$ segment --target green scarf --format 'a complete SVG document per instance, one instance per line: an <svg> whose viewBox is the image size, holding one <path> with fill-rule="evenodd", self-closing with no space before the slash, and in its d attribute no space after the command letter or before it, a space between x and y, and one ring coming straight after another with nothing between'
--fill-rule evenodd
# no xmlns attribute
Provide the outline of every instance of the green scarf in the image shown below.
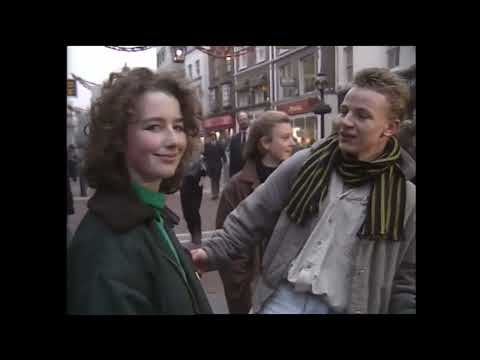
<svg viewBox="0 0 480 360"><path fill-rule="evenodd" d="M132 183L133 188L135 192L143 203L151 207L155 210L156 215L155 219L155 223L160 234L166 243L177 263L182 271L184 278L185 276L184 271L177 253L169 236L165 228L163 219L161 215L161 211L165 205L165 196L163 193L157 192L152 191L136 183Z"/></svg>
<svg viewBox="0 0 480 360"><path fill-rule="evenodd" d="M341 153L338 144L338 134L332 134L318 149L314 150L304 163L295 180L286 209L288 217L295 223L300 224L309 216L318 212L319 202L323 200L327 193L332 170L336 169L343 179L344 183L354 187L360 186L369 181L373 182L366 219L359 231L358 236L372 240L387 239L399 240L402 234L406 200L406 179L397 164L400 157L400 146L395 137L391 137L387 144L383 153L376 159L372 161L363 161L344 158Z"/></svg>

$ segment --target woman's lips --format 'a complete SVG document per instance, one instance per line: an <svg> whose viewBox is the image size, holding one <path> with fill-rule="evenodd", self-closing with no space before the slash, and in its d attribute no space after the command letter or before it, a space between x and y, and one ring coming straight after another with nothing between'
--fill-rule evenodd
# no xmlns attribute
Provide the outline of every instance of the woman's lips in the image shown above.
<svg viewBox="0 0 480 360"><path fill-rule="evenodd" d="M177 154L152 154L155 156L159 157L162 161L172 163L176 161L177 159Z"/></svg>

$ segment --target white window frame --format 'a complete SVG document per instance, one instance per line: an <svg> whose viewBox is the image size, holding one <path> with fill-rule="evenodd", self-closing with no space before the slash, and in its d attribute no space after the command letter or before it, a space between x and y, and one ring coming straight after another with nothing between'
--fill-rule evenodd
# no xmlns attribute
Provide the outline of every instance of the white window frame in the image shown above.
<svg viewBox="0 0 480 360"><path fill-rule="evenodd" d="M198 58L195 62L196 78L197 78L201 76L200 67L200 61Z"/></svg>
<svg viewBox="0 0 480 360"><path fill-rule="evenodd" d="M287 79L294 79L294 68L293 64L290 62L282 65L278 67L278 75L279 95L279 99L282 99L280 100L291 98L296 96L298 95L292 94L294 95L285 96L285 93L287 88L281 86L282 72L282 68L284 68L288 66L290 69L287 73L286 75L288 75ZM287 91L291 92L291 89ZM298 92L299 94L299 88L298 90L297 88Z"/></svg>
<svg viewBox="0 0 480 360"><path fill-rule="evenodd" d="M226 62L226 70L227 72L231 72L232 71L233 59L233 58L229 61L225 60Z"/></svg>
<svg viewBox="0 0 480 360"><path fill-rule="evenodd" d="M304 59L305 59L309 57L313 57L314 74L313 74L315 77L315 68L316 70L315 63L315 54L312 53L303 57L299 60L299 93L300 95L312 93L315 91L315 86L312 90L308 91L305 91L305 80L304 63Z"/></svg>
<svg viewBox="0 0 480 360"><path fill-rule="evenodd" d="M229 106L230 106L230 84L223 84L222 87L222 103L224 107Z"/></svg>
<svg viewBox="0 0 480 360"><path fill-rule="evenodd" d="M292 49L283 49L278 46L275 48L278 48L278 55L276 56L279 56L291 50Z"/></svg>
<svg viewBox="0 0 480 360"><path fill-rule="evenodd" d="M257 46L255 47L256 55L256 64L266 61L267 53L267 47L265 46ZM260 56L261 53L262 55L262 48L263 50L263 57Z"/></svg>
<svg viewBox="0 0 480 360"><path fill-rule="evenodd" d="M242 70L248 67L248 52L245 52L245 54L238 56L239 61L238 62L238 70ZM246 47L244 46L242 47L235 47L235 51L236 53L245 49Z"/></svg>

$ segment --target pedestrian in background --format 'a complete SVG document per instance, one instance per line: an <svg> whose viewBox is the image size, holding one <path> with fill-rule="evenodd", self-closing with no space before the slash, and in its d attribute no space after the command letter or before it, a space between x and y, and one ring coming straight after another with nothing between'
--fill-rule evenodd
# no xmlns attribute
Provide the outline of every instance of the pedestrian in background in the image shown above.
<svg viewBox="0 0 480 360"><path fill-rule="evenodd" d="M191 242L196 245L201 245L202 229L200 209L203 195L203 178L207 175L202 154L202 142L196 142L192 152L192 157L186 165L186 171L182 182L182 186L180 190L181 206L188 229L191 235ZM197 125L200 126L201 112L200 104L197 102L199 109L197 112Z"/></svg>
<svg viewBox="0 0 480 360"><path fill-rule="evenodd" d="M76 153L75 147L72 143L68 148L67 152L68 160L68 172L71 179L75 182L76 182L78 173L77 174L78 157Z"/></svg>
<svg viewBox="0 0 480 360"><path fill-rule="evenodd" d="M248 249L270 238L262 260L262 270L257 282L252 304L252 313L268 314L401 313L416 313L416 186L409 180L414 177L416 166L411 156L401 148L394 135L407 113L409 98L409 88L405 81L388 69L378 68L366 68L355 74L353 85L341 103L339 131L294 155L285 161L269 176L267 180L237 206L226 218L222 230L217 230L201 249L192 250L193 260L201 272L224 268Z"/></svg>
<svg viewBox="0 0 480 360"><path fill-rule="evenodd" d="M206 137L206 142L204 148L204 156L206 167L207 174L211 180L211 184L212 200L218 199L219 195L221 173L222 171L222 162L226 162L225 150L220 142L218 141L215 133L211 133Z"/></svg>
<svg viewBox="0 0 480 360"><path fill-rule="evenodd" d="M91 107L91 120L86 162L86 173L89 183L96 191L88 203L88 212L82 220L74 236L68 254L68 312L75 314L194 314L211 313L211 309L188 252L181 246L173 231L173 226L178 223L179 218L165 206L165 195L177 191L180 185L184 164L191 154L193 143L198 141L198 126L194 119L194 93L181 80L168 73L157 73L145 68L137 68L120 74L112 74L102 89L102 93Z"/></svg>
<svg viewBox="0 0 480 360"><path fill-rule="evenodd" d="M74 208L73 193L72 195L70 180L69 182L68 165L67 167L67 217L67 247L69 246L72 236L71 231L70 231L68 222L69 220L69 216L74 214L75 212Z"/></svg>
<svg viewBox="0 0 480 360"><path fill-rule="evenodd" d="M243 157L243 147L244 147L248 137L248 131L250 123L249 117L247 113L242 111L238 114L239 132L232 137L230 143L229 149L230 157L229 176L232 177L243 168L245 161Z"/></svg>
<svg viewBox="0 0 480 360"><path fill-rule="evenodd" d="M277 167L292 154L294 146L292 126L288 115L283 112L275 111L266 111L250 128L250 134L244 148L244 157L247 161L241 171L231 178L221 195L216 217L216 228L222 228L225 218L236 208L238 204L262 184ZM261 244L249 249L237 259L233 261L230 267L219 271L224 287L228 307L231 314L247 314L251 308L253 279L259 273L262 255L268 239L264 239Z"/></svg>

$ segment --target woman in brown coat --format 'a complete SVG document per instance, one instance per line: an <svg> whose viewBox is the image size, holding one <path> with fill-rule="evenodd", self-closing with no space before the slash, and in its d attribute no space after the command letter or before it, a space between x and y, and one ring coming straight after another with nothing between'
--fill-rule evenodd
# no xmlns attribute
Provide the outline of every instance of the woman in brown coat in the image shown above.
<svg viewBox="0 0 480 360"><path fill-rule="evenodd" d="M291 155L295 144L292 137L292 128L288 115L278 111L267 111L256 121L252 124L243 155L247 161L241 171L232 177L222 193L220 200L216 218L216 227L221 228L225 219L229 213L258 186L277 168L279 164ZM245 314L249 312L252 294L251 287L256 271L259 266L262 249L250 249L249 253L236 260L228 270L219 271L223 282L228 306L230 314Z"/></svg>

